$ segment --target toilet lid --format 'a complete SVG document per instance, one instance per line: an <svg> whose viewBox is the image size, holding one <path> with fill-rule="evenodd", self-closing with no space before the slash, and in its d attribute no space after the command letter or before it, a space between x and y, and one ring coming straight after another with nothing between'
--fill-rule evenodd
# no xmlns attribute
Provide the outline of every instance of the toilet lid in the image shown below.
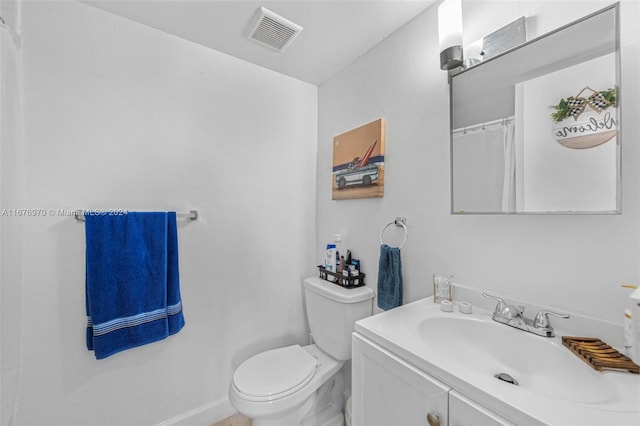
<svg viewBox="0 0 640 426"><path fill-rule="evenodd" d="M297 344L260 353L243 362L236 370L233 376L233 383L237 390L247 397L273 399L280 398L296 391L308 383L314 375L319 361Z"/></svg>

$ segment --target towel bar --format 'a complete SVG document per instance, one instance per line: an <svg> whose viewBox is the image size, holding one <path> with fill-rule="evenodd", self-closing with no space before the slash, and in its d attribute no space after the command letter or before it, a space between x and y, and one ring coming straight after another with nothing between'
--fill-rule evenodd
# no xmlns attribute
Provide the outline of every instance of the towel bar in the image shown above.
<svg viewBox="0 0 640 426"><path fill-rule="evenodd" d="M198 210L191 210L187 213L176 213L178 218L186 218L192 221L197 220L199 215ZM76 221L84 222L84 216L85 210L76 210L74 213L74 217ZM113 210L113 214L126 214L126 210ZM107 210L96 210L97 213L102 213L106 214L111 213Z"/></svg>
<svg viewBox="0 0 640 426"><path fill-rule="evenodd" d="M405 233L403 243L398 247L401 248L405 245L408 237L408 229L406 225L406 218L404 217L395 217L397 218L393 221L387 224L383 229L380 235L380 240L381 244L385 244L383 238L384 233L387 229L388 227L392 225L396 225L397 227L401 227L403 228Z"/></svg>

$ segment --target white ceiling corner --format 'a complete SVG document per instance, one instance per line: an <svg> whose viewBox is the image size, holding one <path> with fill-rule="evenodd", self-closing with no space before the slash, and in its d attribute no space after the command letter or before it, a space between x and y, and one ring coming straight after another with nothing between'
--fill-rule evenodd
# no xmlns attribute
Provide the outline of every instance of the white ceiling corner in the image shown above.
<svg viewBox="0 0 640 426"><path fill-rule="evenodd" d="M239 0L80 0L84 3L126 18L295 78L317 85L322 83L436 2L435 0L315 0L263 1ZM264 48L246 37L245 31L256 11L261 5L295 23L305 28L284 52L278 52Z"/></svg>

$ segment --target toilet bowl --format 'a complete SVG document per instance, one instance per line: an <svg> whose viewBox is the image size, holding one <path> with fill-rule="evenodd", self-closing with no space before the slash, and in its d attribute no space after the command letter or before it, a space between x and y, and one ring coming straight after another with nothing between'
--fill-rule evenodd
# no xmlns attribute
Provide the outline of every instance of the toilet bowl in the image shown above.
<svg viewBox="0 0 640 426"><path fill-rule="evenodd" d="M253 419L252 426L343 426L344 418L343 414L345 382L342 370L345 361L351 358L351 335L355 321L371 315L374 291L367 287L347 289L317 278L308 278L303 281L308 322L315 344L306 346L294 345L270 350L257 354L243 362L235 371L229 389L229 401L239 412Z"/></svg>
<svg viewBox="0 0 640 426"><path fill-rule="evenodd" d="M253 426L297 426L305 424L305 417L316 412L323 412L324 422L314 419L313 425L342 426L342 409L344 404L342 392L344 380L340 371L344 361L338 361L325 354L315 345L304 346L294 345L264 352L248 359L236 369L229 392L230 402L240 412L253 419Z"/></svg>

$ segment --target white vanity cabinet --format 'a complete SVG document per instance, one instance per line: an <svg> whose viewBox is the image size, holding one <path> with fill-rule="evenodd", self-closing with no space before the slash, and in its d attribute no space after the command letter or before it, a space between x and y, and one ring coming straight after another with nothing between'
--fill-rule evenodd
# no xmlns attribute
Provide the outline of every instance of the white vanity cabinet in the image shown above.
<svg viewBox="0 0 640 426"><path fill-rule="evenodd" d="M433 378L381 347L354 332L353 337L352 380L352 426L444 426L448 425L461 426L490 426L511 424L456 392L445 384Z"/></svg>
<svg viewBox="0 0 640 426"><path fill-rule="evenodd" d="M450 388L413 367L387 351L355 334L353 338L352 380L352 426L420 426L429 425L427 418L429 414L432 426L448 424L448 393Z"/></svg>
<svg viewBox="0 0 640 426"><path fill-rule="evenodd" d="M452 426L510 426L514 424L509 422L483 407L460 394L454 390L449 391L449 425Z"/></svg>

